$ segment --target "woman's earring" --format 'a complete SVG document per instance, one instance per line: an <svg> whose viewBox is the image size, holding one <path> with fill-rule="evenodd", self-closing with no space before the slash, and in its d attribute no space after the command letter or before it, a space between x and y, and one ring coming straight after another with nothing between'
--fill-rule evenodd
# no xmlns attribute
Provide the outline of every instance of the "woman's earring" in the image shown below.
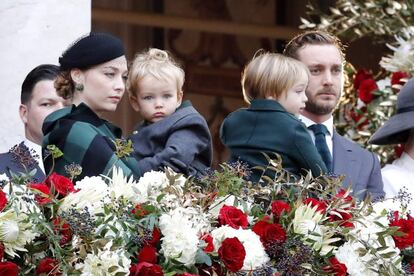
<svg viewBox="0 0 414 276"><path fill-rule="evenodd" d="M84 85L80 83L76 83L75 86L75 90L81 92L83 91L84 87Z"/></svg>

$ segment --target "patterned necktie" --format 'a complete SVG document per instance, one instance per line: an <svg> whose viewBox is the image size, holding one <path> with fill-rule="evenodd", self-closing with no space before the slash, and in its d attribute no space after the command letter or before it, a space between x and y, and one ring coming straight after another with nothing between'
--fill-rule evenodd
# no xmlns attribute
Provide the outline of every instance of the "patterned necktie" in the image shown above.
<svg viewBox="0 0 414 276"><path fill-rule="evenodd" d="M333 171L332 170L332 158L331 154L327 145L325 136L328 131L325 125L321 124L315 124L308 127L311 131L312 130L315 136L315 145L325 164L329 172Z"/></svg>

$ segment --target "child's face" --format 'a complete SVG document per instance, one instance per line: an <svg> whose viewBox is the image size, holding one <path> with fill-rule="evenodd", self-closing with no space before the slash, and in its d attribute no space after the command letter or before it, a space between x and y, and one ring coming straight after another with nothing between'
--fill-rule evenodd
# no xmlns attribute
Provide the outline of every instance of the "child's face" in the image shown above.
<svg viewBox="0 0 414 276"><path fill-rule="evenodd" d="M181 103L182 97L182 92L177 92L176 83L172 80L162 81L156 79L149 74L138 82L138 89L139 91L136 96L131 95L130 98L131 104L136 111L140 112L141 116L147 121L151 123L155 123L172 114Z"/></svg>
<svg viewBox="0 0 414 276"><path fill-rule="evenodd" d="M303 111L305 107L305 103L307 102L307 97L305 92L307 87L308 79L306 78L301 79L301 80L294 84L292 88L285 92L277 99L280 104L289 112L297 116Z"/></svg>

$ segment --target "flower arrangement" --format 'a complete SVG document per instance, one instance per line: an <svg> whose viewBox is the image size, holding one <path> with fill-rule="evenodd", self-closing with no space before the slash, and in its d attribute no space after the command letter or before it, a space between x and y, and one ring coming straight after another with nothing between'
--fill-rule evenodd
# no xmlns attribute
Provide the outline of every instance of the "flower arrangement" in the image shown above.
<svg viewBox="0 0 414 276"><path fill-rule="evenodd" d="M368 36L375 37L383 41L387 41L391 37L395 35L401 35L404 27L414 26L414 18L412 12L414 5L414 0L399 1L393 0L369 0L365 1L355 0L336 0L334 6L330 7L328 12L321 10L319 6L311 3L307 5L307 13L311 19L302 18L302 28L314 29L314 28L326 30L346 39L351 41L362 36Z"/></svg>
<svg viewBox="0 0 414 276"><path fill-rule="evenodd" d="M339 0L330 9L328 13L321 11L318 7L311 4L308 5L308 14L311 19L302 19L302 28L316 28L328 31L349 41L365 36L375 37L376 42L386 42L391 53L383 57L379 63L382 68L380 72L376 73L364 68L357 70L348 63L345 68L347 82L339 105L335 113L336 125L338 132L357 142L366 148L378 154L383 164L389 163L401 154L403 150L403 145L389 146L379 146L367 144L369 139L377 129L395 113L397 94L404 83L414 75L414 19L412 12L414 1L390 1L372 0L368 1L346 0Z"/></svg>
<svg viewBox="0 0 414 276"><path fill-rule="evenodd" d="M220 170L210 172L207 176L196 179L186 178L166 168L165 172L148 172L137 181L125 178L121 170L114 168L111 177L105 176L87 177L74 183L68 178L55 174L50 175L43 183L30 183L24 186L16 177L9 180L3 177L0 197L0 272L9 275L227 275L400 275L411 271L414 219L405 212L405 205L389 201L372 204L369 199L357 204L348 191L339 188L342 178L335 176L325 176L314 179L309 175L296 181L288 181L277 160L270 160L276 175L266 186L255 185L243 179L249 174L243 164L223 164Z"/></svg>

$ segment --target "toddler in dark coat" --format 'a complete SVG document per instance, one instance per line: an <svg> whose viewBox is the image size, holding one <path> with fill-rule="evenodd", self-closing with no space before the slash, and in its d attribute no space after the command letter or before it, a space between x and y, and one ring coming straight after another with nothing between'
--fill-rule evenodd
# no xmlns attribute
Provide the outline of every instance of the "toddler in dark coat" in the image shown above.
<svg viewBox="0 0 414 276"><path fill-rule="evenodd" d="M259 166L266 169L269 164L263 153L270 155L277 153L282 157L282 166L287 170L295 175L306 174L309 169L317 176L326 171L326 166L316 148L306 127L297 117L304 107L307 100L305 92L308 81L308 70L306 66L297 60L278 54L270 53L263 53L253 58L244 69L241 82L245 101L251 105L247 108L242 108L228 115L221 127L220 137L222 141L231 151L231 161L240 160L244 161L252 167ZM252 181L257 182L262 175L262 171L253 170ZM266 175L272 176L272 172L267 169Z"/></svg>
<svg viewBox="0 0 414 276"><path fill-rule="evenodd" d="M212 148L210 131L204 118L194 109L189 101L182 102L183 93L182 89L184 81L184 72L180 67L166 51L153 48L136 56L130 69L127 84L130 102L135 111L140 113L144 120L133 133L130 137L134 145L134 153L142 173L153 170L161 170L165 167L171 167L174 171L188 175L194 175L203 174L206 168L210 167L212 159Z"/></svg>

